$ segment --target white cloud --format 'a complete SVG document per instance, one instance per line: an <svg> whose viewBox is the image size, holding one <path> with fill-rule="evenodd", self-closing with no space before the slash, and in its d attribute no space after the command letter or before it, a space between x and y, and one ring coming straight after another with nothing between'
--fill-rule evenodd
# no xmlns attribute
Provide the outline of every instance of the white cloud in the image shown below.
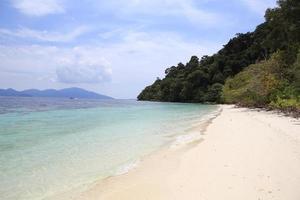
<svg viewBox="0 0 300 200"><path fill-rule="evenodd" d="M0 81L4 82L7 79L18 73L27 74L29 79L18 80L26 84L33 83L35 79L41 81L31 87L47 85L49 87L54 84L63 84L59 87L66 87L70 85L80 86L97 91L101 87L101 92L112 96L124 98L135 97L140 90L146 85L151 83L158 76L163 76L165 68L170 66L175 65L179 62L187 62L192 55L202 56L204 54L211 54L221 47L221 44L214 44L197 41L189 41L181 37L177 34L168 32L148 32L128 30L129 31L117 31L113 34L119 34L120 41L116 43L70 47L62 47L33 45L23 46L0 46L0 71L5 72L5 77L0 74Z"/></svg>
<svg viewBox="0 0 300 200"><path fill-rule="evenodd" d="M183 16L184 16L191 22L197 25L201 24L203 25L207 25L211 26L221 22L223 21L223 18L219 15L216 13L205 11L207 10L197 8L193 3L188 3L190 4L184 3L182 3L181 6Z"/></svg>
<svg viewBox="0 0 300 200"><path fill-rule="evenodd" d="M50 14L62 13L65 11L61 1L57 0L13 0L13 6L19 10L22 13L26 15L33 16L42 16Z"/></svg>
<svg viewBox="0 0 300 200"><path fill-rule="evenodd" d="M40 41L55 42L68 42L72 41L90 30L88 27L84 26L80 26L73 30L73 31L65 33L56 32L44 31L35 30L27 28L22 28L15 30L4 29L0 29L0 36L5 36L22 38L27 39L32 39Z"/></svg>
<svg viewBox="0 0 300 200"><path fill-rule="evenodd" d="M111 70L106 67L107 66L100 64L96 64L98 65L76 65L61 67L57 68L56 72L58 81L62 82L63 83L98 83L105 82L109 80L111 75Z"/></svg>
<svg viewBox="0 0 300 200"><path fill-rule="evenodd" d="M51 81L55 80L64 83L96 83L109 81L112 74L112 71L108 62L103 58L93 51L95 49L87 48L85 49L76 47L74 48L58 48L54 46L43 46L32 45L28 46L20 46L16 47L0 46L0 70L2 72L27 74L32 76L39 80L47 78Z"/></svg>
<svg viewBox="0 0 300 200"><path fill-rule="evenodd" d="M102 1L98 3L101 9L112 9L117 16L125 17L136 18L135 20L140 20L138 16L142 16L142 18L149 17L166 17L166 16L173 17L179 17L185 19L190 22L199 25L207 25L211 26L224 21L222 17L218 13L211 11L204 7L200 7L198 2L195 0L141 0L113 0L109 1Z"/></svg>
<svg viewBox="0 0 300 200"><path fill-rule="evenodd" d="M242 1L248 8L254 12L258 13L256 14L264 15L265 11L267 8L271 8L275 7L276 4L276 0L242 0Z"/></svg>
<svg viewBox="0 0 300 200"><path fill-rule="evenodd" d="M112 71L109 62L102 57L98 55L98 51L94 52L95 49L77 47L72 49L72 53L68 56L64 57L59 60L59 65L56 70L57 80L63 83L99 83L108 81L111 79Z"/></svg>

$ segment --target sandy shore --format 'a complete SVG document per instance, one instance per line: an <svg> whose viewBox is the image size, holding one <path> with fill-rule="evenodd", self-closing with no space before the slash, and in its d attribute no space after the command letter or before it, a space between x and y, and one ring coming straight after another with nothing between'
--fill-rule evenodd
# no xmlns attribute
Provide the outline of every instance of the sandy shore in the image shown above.
<svg viewBox="0 0 300 200"><path fill-rule="evenodd" d="M75 199L134 200L181 200L185 199L194 200L267 200L300 200L300 121L266 112L251 111L247 109L222 106L222 111L207 128L202 139L180 147L165 149L146 158L141 162L140 166L123 175L106 179L80 195Z"/></svg>

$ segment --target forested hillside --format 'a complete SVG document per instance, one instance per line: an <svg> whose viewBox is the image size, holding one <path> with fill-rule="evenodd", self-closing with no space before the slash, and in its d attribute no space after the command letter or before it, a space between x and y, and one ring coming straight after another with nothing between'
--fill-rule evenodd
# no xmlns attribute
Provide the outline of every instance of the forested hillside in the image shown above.
<svg viewBox="0 0 300 200"><path fill-rule="evenodd" d="M224 103L234 103L247 106L278 108L289 110L300 110L300 0L279 0L276 8L266 10L265 17L265 22L257 26L254 32L243 33L239 33L233 38L218 52L211 56L203 56L200 60L197 56L192 56L189 62L185 64L180 63L165 70L165 79L158 79L151 85L145 88L138 96L138 100L180 102L201 102Z"/></svg>

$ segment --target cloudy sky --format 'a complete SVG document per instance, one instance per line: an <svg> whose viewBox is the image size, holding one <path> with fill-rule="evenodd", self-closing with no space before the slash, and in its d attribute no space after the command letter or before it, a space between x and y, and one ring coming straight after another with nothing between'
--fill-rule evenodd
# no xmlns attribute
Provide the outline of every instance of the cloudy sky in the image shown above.
<svg viewBox="0 0 300 200"><path fill-rule="evenodd" d="M135 98L141 89L153 82L157 76L163 77L165 68L181 62L187 62L192 55L202 56L212 54L222 47L234 34L254 30L255 26L263 22L264 10L269 7L275 7L275 0L84 0L0 0L0 88L14 88L18 90L32 88L44 89L53 88L80 87L118 98Z"/></svg>

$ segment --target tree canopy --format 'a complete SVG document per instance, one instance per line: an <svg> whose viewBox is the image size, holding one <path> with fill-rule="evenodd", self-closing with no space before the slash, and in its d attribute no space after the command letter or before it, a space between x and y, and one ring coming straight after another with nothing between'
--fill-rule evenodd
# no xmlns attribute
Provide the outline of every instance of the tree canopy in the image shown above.
<svg viewBox="0 0 300 200"><path fill-rule="evenodd" d="M145 88L138 96L138 100L181 102L194 102L231 103L231 102L257 106L280 106L277 102L291 101L299 102L300 72L300 52L300 0L279 0L277 8L267 9L265 13L265 22L257 26L255 31L246 33L239 33L234 37L220 50L211 56L204 55L200 60L197 56L192 56L190 60L185 64L180 63L165 70L165 78L156 80L153 84ZM249 99L245 99L245 94L249 95Z"/></svg>

